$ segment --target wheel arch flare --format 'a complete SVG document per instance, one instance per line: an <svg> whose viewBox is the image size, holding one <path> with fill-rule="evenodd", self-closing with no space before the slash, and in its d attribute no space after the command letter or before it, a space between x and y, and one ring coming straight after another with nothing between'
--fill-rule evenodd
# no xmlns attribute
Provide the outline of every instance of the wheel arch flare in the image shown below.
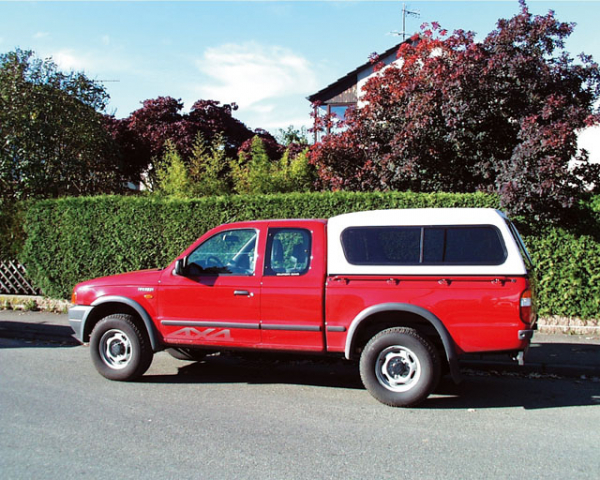
<svg viewBox="0 0 600 480"><path fill-rule="evenodd" d="M395 326L401 326L414 327L416 322L430 330L429 335L438 338L449 366L452 378L456 383L460 383L461 378L455 344L454 340L440 319L431 312L421 307L404 303L385 303L371 306L363 310L354 318L349 327L345 345L345 358L350 359L356 358L362 342L366 342L376 331Z"/></svg>

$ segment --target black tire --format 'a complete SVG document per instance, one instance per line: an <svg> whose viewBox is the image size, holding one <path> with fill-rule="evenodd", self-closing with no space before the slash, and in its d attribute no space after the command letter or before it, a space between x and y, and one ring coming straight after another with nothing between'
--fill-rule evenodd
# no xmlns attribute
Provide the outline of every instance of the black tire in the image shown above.
<svg viewBox="0 0 600 480"><path fill-rule="evenodd" d="M109 379L123 381L133 380L143 375L147 370L152 362L153 354L147 333L139 328L131 315L123 314L114 314L104 318L97 323L92 332L90 342L91 357L94 365L100 374Z"/></svg>
<svg viewBox="0 0 600 480"><path fill-rule="evenodd" d="M440 377L440 362L437 351L431 343L414 329L403 327L395 327L383 331L374 336L366 345L360 357L360 374L364 385L371 395L379 401L387 405L395 407L406 407L413 406L425 400L436 387Z"/></svg>
<svg viewBox="0 0 600 480"><path fill-rule="evenodd" d="M167 348L166 351L168 353L174 358L179 360L190 361L198 361L204 359L206 355L206 351L194 349L186 348Z"/></svg>

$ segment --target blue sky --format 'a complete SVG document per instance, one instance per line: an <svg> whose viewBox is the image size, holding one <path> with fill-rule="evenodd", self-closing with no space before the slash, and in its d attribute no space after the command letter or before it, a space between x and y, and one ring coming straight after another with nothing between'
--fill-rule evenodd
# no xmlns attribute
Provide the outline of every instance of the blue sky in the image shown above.
<svg viewBox="0 0 600 480"><path fill-rule="evenodd" d="M225 103L236 102L241 108L234 114L251 128L263 128L276 132L279 127L309 125L310 105L306 98L366 61L371 52L385 50L401 40L389 32L402 30L401 1L309 1L127 2L39 2L0 2L0 52L7 52L17 47L34 50L41 57L51 56L63 70L85 71L87 75L103 83L111 97L108 112L125 118L146 99L167 95L182 99L187 109L197 99L214 99ZM407 7L420 12L420 18L407 18L408 33L417 32L421 23L436 21L450 31L459 28L475 31L482 37L493 29L498 18L508 18L518 12L518 1L409 1ZM537 15L554 9L560 21L572 21L578 24L566 47L572 54L587 53L600 61L600 36L597 32L600 15L600 1L529 1L530 10Z"/></svg>

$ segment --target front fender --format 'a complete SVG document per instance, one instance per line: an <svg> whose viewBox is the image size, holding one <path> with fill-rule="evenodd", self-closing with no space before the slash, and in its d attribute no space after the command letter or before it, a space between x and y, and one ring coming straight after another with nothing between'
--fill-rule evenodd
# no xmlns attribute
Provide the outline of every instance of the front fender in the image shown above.
<svg viewBox="0 0 600 480"><path fill-rule="evenodd" d="M123 304L133 309L143 322L148 333L151 344L152 350L156 352L162 348L158 334L150 316L140 304L130 298L112 295L114 296L104 296L97 299L89 306L76 305L69 309L69 319L71 326L75 332L76 338L83 343L85 341L86 323L90 318L94 318L94 311L103 305L110 304Z"/></svg>
<svg viewBox="0 0 600 480"><path fill-rule="evenodd" d="M158 334L150 316L140 304L130 298L118 296L107 296L105 297L100 297L91 304L94 307L108 303L121 303L133 308L140 317L144 323L149 336L153 352L160 350L160 343L158 339Z"/></svg>

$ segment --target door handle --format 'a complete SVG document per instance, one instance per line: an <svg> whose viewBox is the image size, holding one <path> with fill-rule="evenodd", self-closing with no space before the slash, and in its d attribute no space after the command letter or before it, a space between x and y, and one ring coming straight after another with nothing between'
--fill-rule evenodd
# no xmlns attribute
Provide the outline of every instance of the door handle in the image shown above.
<svg viewBox="0 0 600 480"><path fill-rule="evenodd" d="M253 295L254 294L246 290L234 290L234 295L237 296L247 296L252 297Z"/></svg>

